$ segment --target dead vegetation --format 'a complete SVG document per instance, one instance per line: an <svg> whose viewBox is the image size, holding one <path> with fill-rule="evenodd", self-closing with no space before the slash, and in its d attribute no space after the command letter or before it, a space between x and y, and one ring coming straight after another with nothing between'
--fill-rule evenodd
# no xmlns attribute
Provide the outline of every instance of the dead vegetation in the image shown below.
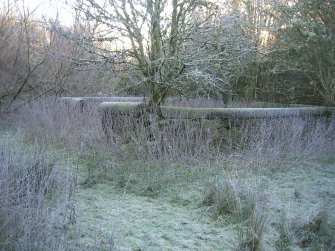
<svg viewBox="0 0 335 251"><path fill-rule="evenodd" d="M12 196L25 199L17 201L13 204L2 205L1 239L2 247L17 245L32 245L36 238L50 244L44 249L60 249L66 245L77 245L78 249L111 246L118 248L153 248L163 242L168 246L180 241L173 233L153 237L144 245L137 243L144 237L137 232L149 234L150 229L138 229L130 223L132 217L137 217L136 223L141 221L136 210L127 213L127 219L117 216L118 205L111 211L106 208L109 202L102 199L95 202L94 196L105 189L110 192L105 194L113 203L122 204L123 197L129 203L134 200L132 207L144 207L148 199L157 212L156 225L147 225L158 229L172 215L189 218L179 226L192 226L193 232L202 229L213 228L225 235L220 239L216 234L201 233L199 251L221 246L223 250L281 250L289 247L312 248L320 245L325 249L331 250L334 245L333 233L334 227L334 212L317 208L312 212L305 212L305 218L299 220L300 213L313 202L333 206L331 199L334 173L332 154L334 147L334 121L330 118L299 118L250 121L234 129L220 129L216 123L207 120L189 122L184 119L149 123L134 123L135 118L130 116L114 121L119 129L110 128L112 137L107 140L100 122L100 115L95 106L86 106L84 110L48 99L30 103L2 123L2 174L1 186L8 186L8 180L13 180L13 193L7 193L8 189L2 189L1 196ZM18 166L21 175L9 178L8 166ZM181 249L183 245L190 250L196 250L195 240L191 239L192 244L178 244L177 249ZM14 205L19 218L4 217ZM105 225L103 229L92 228L93 215L98 225ZM126 222L126 229L116 224L118 217ZM20 232L22 224L29 228L30 235ZM71 167L69 173L59 174L67 166ZM53 230L59 234L54 238L49 237ZM286 208L285 200L296 208ZM296 187L294 181L300 179L300 187ZM109 226L107 222L109 216L114 224ZM310 195L306 196L312 188L316 190ZM71 179L71 173L76 175L76 180ZM8 223L17 227L8 229ZM63 230L57 232L59 223ZM16 201L11 198L0 201ZM165 233L167 229L155 230ZM165 212L167 207L174 212ZM109 235L112 228L113 238ZM55 198L64 198L56 202ZM19 131L19 141L16 136Z"/></svg>

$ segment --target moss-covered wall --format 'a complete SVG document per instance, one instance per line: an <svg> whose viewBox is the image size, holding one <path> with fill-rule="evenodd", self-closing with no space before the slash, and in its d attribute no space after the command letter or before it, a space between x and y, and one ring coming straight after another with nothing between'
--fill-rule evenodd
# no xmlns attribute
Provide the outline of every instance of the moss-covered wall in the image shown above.
<svg viewBox="0 0 335 251"><path fill-rule="evenodd" d="M164 118L169 119L176 119L180 118L185 119L238 119L259 118L282 117L309 116L328 116L335 113L335 108L333 107L312 106L300 107L276 108L197 108L185 107L163 106L161 108ZM135 102L104 102L100 104L100 109L111 112L132 113L138 108L141 103Z"/></svg>

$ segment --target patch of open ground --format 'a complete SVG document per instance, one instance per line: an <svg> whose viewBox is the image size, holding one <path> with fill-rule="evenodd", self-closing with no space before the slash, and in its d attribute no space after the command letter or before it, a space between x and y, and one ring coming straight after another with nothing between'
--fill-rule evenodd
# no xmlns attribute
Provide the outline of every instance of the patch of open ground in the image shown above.
<svg viewBox="0 0 335 251"><path fill-rule="evenodd" d="M77 227L74 231L79 239L78 250L97 248L103 250L107 249L120 250L231 250L236 248L238 240L236 235L237 229L236 224L227 221L224 215L214 220L206 212L208 208L200 205L212 174L199 171L198 177L184 184L177 184L161 189L156 196L145 196L135 192L126 185L122 189L118 188L114 182L107 182L78 188L76 200ZM262 191L266 198L265 207L267 208L268 222L262 247L266 250L279 250L277 242L279 237L277 226L283 221L283 217L292 224L297 221L307 224L314 217L321 212L325 212L327 216L327 224L334 227L335 217L335 161L321 161L317 163L303 163L297 166L278 173L269 173L262 177L265 184ZM295 250L305 250L304 246L297 237L293 237L286 247ZM259 177L260 173L248 173L248 178ZM245 179L245 174L240 178Z"/></svg>

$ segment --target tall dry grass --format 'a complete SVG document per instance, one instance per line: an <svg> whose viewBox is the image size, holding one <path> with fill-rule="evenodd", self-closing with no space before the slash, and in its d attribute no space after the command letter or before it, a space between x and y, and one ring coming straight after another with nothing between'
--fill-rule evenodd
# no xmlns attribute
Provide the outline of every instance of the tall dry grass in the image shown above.
<svg viewBox="0 0 335 251"><path fill-rule="evenodd" d="M324 117L294 117L290 118L273 118L246 122L241 128L241 135L237 141L236 153L237 161L245 160L245 166L252 168L259 166L265 165L270 169L274 170L283 169L291 163L296 165L308 161L318 161L325 157L333 157L333 153L335 148L335 119Z"/></svg>
<svg viewBox="0 0 335 251"><path fill-rule="evenodd" d="M224 168L231 167L235 170L244 172L256 170L282 170L288 168L291 163L300 165L305 161L318 161L324 157L332 157L335 149L335 118L314 117L298 118L275 118L243 121L235 127L227 128L219 121L177 119L160 121L149 115L139 116L132 114L128 116L112 117L108 120L107 128L102 126L102 117L96 105L88 105L81 107L74 104L62 103L52 98L47 98L34 101L24 106L8 119L7 127L3 126L3 130L12 131L14 125L23 133L19 137L7 136L2 138L0 183L1 187L0 209L1 237L1 248L36 249L34 245L40 245L46 250L58 250L65 243L59 239L66 238L57 229L73 218L73 190L68 179L59 179L58 162L50 162L50 157L45 149L67 150L73 161L78 161L90 169L91 182L98 182L105 177L110 177L129 190L132 183L131 177L137 178L135 190L140 188L143 182L143 194L156 195L163 186L174 183L173 170L168 170L182 162L189 166L210 168L209 165ZM219 179L210 184L208 197L210 208L214 208L214 218L220 218L221 214L229 214L250 224L240 229L239 247L255 249L263 242L262 234L266 230L264 214L259 214L258 200L253 199L254 194L261 195L262 191L253 187L247 188L248 194L242 193L243 189L235 190L234 182ZM55 198L63 198L62 203L53 203ZM160 163L162 167L158 170L157 165L151 163ZM68 212L60 218L60 212ZM245 198L252 198L248 202Z"/></svg>
<svg viewBox="0 0 335 251"><path fill-rule="evenodd" d="M48 150L43 147L37 140L28 145L23 143L22 135L5 133L0 136L0 250L60 250L64 249L64 240L65 234L64 227L68 224L70 209L73 208L73 199L72 195L73 183L69 172L60 160L49 154Z"/></svg>
<svg viewBox="0 0 335 251"><path fill-rule="evenodd" d="M130 153L134 158L142 160L159 160L164 161L193 160L213 158L218 154L217 149L213 146L216 140L213 136L212 128L216 132L215 127L204 121L194 121L182 119L166 120L159 121L154 118L137 118L133 116L123 116L114 119L109 126L108 135L112 135L110 142L111 145L124 145L125 154Z"/></svg>
<svg viewBox="0 0 335 251"><path fill-rule="evenodd" d="M180 119L158 121L151 117L139 117L132 114L113 118L108 126L107 134L111 136L111 143L116 145L123 143L137 159L183 160L195 159L206 160L220 160L224 159L236 161L246 167L254 168L261 165L267 164L270 169L278 169L291 162L298 162L303 159L310 160L332 155L335 148L335 119L323 117L301 117L254 119L240 121L227 129L224 122L201 119L196 120Z"/></svg>
<svg viewBox="0 0 335 251"><path fill-rule="evenodd" d="M227 129L223 122L200 119L196 120L180 119L158 121L155 117L150 115L140 116L136 113L108 118L108 123L102 126L102 114L98 112L97 104L88 104L83 108L79 106L59 102L49 98L39 100L31 103L22 108L16 117L22 127L32 135L71 149L75 152L99 155L101 153L107 153L122 158L142 160L177 161L181 160L216 161L226 160L233 165L238 165L247 168L255 168L261 165L267 165L271 169L278 169L291 162L297 162L302 159L309 160L331 155L335 147L335 119L323 117L309 117L273 118L245 120Z"/></svg>
<svg viewBox="0 0 335 251"><path fill-rule="evenodd" d="M88 105L83 108L79 105L62 102L53 97L46 97L26 104L19 109L16 113L12 115L11 122L15 124L25 132L32 138L38 138L55 146L58 146L64 149L71 150L76 153L82 153L84 152L102 148L106 151L105 138L102 130L99 113L95 105Z"/></svg>

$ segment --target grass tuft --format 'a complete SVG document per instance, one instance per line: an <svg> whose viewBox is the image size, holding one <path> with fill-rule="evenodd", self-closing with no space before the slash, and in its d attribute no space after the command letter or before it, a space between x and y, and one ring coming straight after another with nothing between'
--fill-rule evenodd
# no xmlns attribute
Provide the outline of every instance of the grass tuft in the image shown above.
<svg viewBox="0 0 335 251"><path fill-rule="evenodd" d="M262 185L261 180L244 180L231 177L224 174L220 174L209 184L201 205L207 207L207 211L213 219L217 219L220 217L233 222L240 222L250 217L251 213L257 205L263 201L262 191L261 189Z"/></svg>
<svg viewBox="0 0 335 251"><path fill-rule="evenodd" d="M250 215L248 215L248 219L243 222L244 227L240 224L238 224L238 250L253 251L262 250L262 243L268 220L268 216L264 211L257 207L254 207L252 211L249 211Z"/></svg>
<svg viewBox="0 0 335 251"><path fill-rule="evenodd" d="M326 210L321 210L315 215L310 216L306 222L296 222L293 227L297 244L302 248L311 248L322 247L326 250L332 250L329 248L334 247L335 239L335 230L334 226L330 225L328 219L328 214Z"/></svg>

